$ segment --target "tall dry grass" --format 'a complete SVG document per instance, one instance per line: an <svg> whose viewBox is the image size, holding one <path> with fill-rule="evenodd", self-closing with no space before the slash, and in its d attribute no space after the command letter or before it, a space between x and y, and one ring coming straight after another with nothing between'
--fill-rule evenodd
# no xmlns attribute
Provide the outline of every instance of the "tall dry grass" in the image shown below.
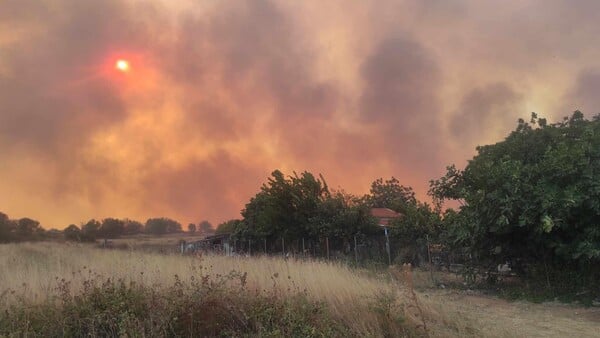
<svg viewBox="0 0 600 338"><path fill-rule="evenodd" d="M312 261L285 260L281 258L257 257L248 258L240 257L161 255L136 251L102 250L89 245L44 243L0 244L0 291L9 289L15 290L26 300L32 302L43 302L56 291L57 282L64 279L70 282L70 292L77 293L83 286L83 282L94 276L110 277L157 287L171 285L177 276L184 281L204 275L218 276L227 274L232 271L247 273L247 289L275 291L283 297L303 292L311 299L324 302L332 313L355 332L370 336L381 336L392 332L382 332L382 315L389 320L401 319L386 317L402 315L402 311L411 301L404 289L396 283L362 275L341 264ZM391 326L383 329L392 331Z"/></svg>

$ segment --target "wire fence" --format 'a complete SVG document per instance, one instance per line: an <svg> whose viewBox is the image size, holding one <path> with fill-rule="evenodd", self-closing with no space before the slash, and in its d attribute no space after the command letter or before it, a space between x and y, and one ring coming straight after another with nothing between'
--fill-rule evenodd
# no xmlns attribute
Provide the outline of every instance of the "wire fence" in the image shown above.
<svg viewBox="0 0 600 338"><path fill-rule="evenodd" d="M227 236L215 236L193 243L181 243L181 253L202 252L232 256L255 256L259 255L278 256L289 258L303 258L344 261L358 265L366 265L373 264L386 265L410 263L414 266L431 266L441 269L445 268L450 269L454 265L459 265L465 263L465 257L446 250L442 245L419 240L410 242L383 235L368 236L360 234L349 238L344 237L298 238L293 240L282 238L267 238L255 240L240 240L231 238Z"/></svg>

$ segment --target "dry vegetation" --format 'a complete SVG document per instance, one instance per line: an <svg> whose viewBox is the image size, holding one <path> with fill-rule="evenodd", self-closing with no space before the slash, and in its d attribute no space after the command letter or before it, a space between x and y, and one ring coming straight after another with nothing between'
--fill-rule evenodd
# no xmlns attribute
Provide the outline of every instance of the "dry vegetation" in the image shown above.
<svg viewBox="0 0 600 338"><path fill-rule="evenodd" d="M332 316L360 335L380 336L387 332L400 333L398 329L410 324L401 323L404 303L401 288L372 278L360 276L348 268L341 265L316 262L304 262L263 257L245 258L233 258L218 256L187 256L154 254L140 251L106 250L84 245L63 245L47 243L8 244L0 246L0 269L4 272L0 277L1 289L16 290L23 298L12 298L8 301L46 302L56 292L57 282L64 278L70 282L69 292L76 294L82 290L85 281L91 278L103 278L122 279L157 288L174 284L175 276L184 281L202 276L223 276L233 271L247 273L246 288L251 292L256 291L270 293L274 292L282 298L291 297L300 293L305 294L311 300L325 303ZM394 323L382 329L381 314L388 317L384 319L401 324L396 330Z"/></svg>
<svg viewBox="0 0 600 338"><path fill-rule="evenodd" d="M184 281L203 276L223 276L232 271L247 273L245 281L248 292L263 292L275 294L282 299L304 293L310 300L324 303L332 317L356 335L373 336L412 334L436 336L506 336L562 336L566 333L582 336L593 336L600 328L592 310L573 309L585 313L584 317L569 316L569 308L563 307L560 312L544 311L549 307L542 305L526 306L478 297L467 297L456 293L418 292L416 301L404 272L396 270L377 276L367 272L356 271L342 265L311 261L298 261L264 257L236 258L217 256L194 256L164 255L135 251L97 249L91 246L44 243L33 243L0 245L0 293L5 307L14 302L43 303L57 292L57 286L63 278L70 282L69 292L75 294L82 291L84 281L94 278L122 279L158 289L173 284L175 276ZM423 331L421 316L425 317L428 332ZM5 290L16 290L14 297L7 293L1 294ZM410 331L401 331L403 327L411 327ZM415 281L424 279L417 274Z"/></svg>

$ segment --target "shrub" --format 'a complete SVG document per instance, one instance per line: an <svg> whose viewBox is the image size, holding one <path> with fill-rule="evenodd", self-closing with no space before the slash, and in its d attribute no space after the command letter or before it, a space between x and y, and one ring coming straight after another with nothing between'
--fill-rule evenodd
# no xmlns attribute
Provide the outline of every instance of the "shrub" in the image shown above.
<svg viewBox="0 0 600 338"><path fill-rule="evenodd" d="M17 336L217 336L259 336L263 337L284 336L320 337L339 336L349 334L346 329L334 321L323 303L310 301L302 291L288 298L281 297L275 292L252 291L246 290L245 283L246 275L234 272L227 275L205 276L185 281L176 276L172 285L167 287L149 286L119 279L115 280L97 275L85 281L82 291L74 295L70 283L63 279L58 281L55 295L40 304L26 303L15 291L4 292L3 297L16 297L3 311L4 315L0 316L0 335Z"/></svg>

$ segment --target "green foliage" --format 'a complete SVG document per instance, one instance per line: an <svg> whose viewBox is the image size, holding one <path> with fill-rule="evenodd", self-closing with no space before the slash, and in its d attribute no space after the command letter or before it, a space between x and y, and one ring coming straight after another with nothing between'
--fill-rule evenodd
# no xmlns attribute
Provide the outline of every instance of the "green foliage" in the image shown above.
<svg viewBox="0 0 600 338"><path fill-rule="evenodd" d="M439 201L446 199L460 200L463 204L458 214L449 214L444 221L448 227L448 238L451 243L469 248L474 257L482 261L497 262L509 259L531 264L542 264L549 267L572 266L582 269L600 263L600 121L597 117L592 120L585 119L579 111L559 123L551 124L533 114L529 124L521 119L516 129L502 142L477 148L478 154L468 164L464 170L458 170L453 166L449 167L445 176L431 183L430 194Z"/></svg>
<svg viewBox="0 0 600 338"><path fill-rule="evenodd" d="M168 233L172 233L181 232L182 228L181 224L174 220L167 218L151 218L146 221L145 227L145 233L160 235Z"/></svg>
<svg viewBox="0 0 600 338"><path fill-rule="evenodd" d="M235 232L241 227L243 226L241 220L232 219L222 223L218 225L216 230L216 234L231 234Z"/></svg>
<svg viewBox="0 0 600 338"><path fill-rule="evenodd" d="M367 200L371 207L378 208L387 208L404 214L408 208L410 208L417 203L414 192L412 188L400 185L399 180L394 177L384 181L381 177L372 183L369 196L367 196Z"/></svg>
<svg viewBox="0 0 600 338"><path fill-rule="evenodd" d="M396 260L402 263L411 263L417 266L421 261L426 260L425 252L419 252L419 248L426 248L427 243L439 243L442 236L442 221L439 214L432 209L427 203L417 202L405 205L402 216L391 221L390 228L390 237L394 239L394 243L401 249L401 255ZM423 253L422 257L418 256Z"/></svg>
<svg viewBox="0 0 600 338"><path fill-rule="evenodd" d="M373 232L376 226L374 220L369 213L369 206L360 199L342 192L331 193L323 177L316 178L313 174L306 172L287 177L277 169L262 187L260 192L253 197L242 212L243 219L241 223L236 223L234 234L236 238L253 240L266 239L273 241L281 238L294 240L302 238L316 240L324 237L335 236L339 238L348 239L359 233L365 234Z"/></svg>
<svg viewBox="0 0 600 338"><path fill-rule="evenodd" d="M410 330L409 329L406 324L406 319L402 308L402 304L399 302L397 292L390 290L383 290L376 294L370 305L370 309L376 316L377 321L383 332L384 337L409 336L417 336L414 331ZM400 333L398 330L400 328Z"/></svg>

